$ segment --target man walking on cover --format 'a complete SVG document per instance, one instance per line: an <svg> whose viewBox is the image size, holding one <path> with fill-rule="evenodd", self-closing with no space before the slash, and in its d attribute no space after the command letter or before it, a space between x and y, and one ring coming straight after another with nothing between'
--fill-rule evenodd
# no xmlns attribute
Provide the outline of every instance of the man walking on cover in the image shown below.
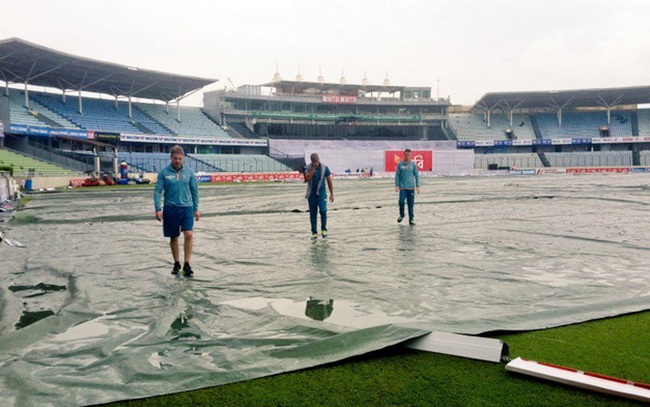
<svg viewBox="0 0 650 407"><path fill-rule="evenodd" d="M310 157L311 163L306 167L304 176L307 183L306 199L308 199L311 225L312 240L316 240L318 236L317 231L317 216L319 210L321 217L321 232L323 239L327 238L327 197L325 185L325 180L330 192L330 202L334 202L334 194L331 173L328 167L320 162L319 157L315 152Z"/></svg>
<svg viewBox="0 0 650 407"><path fill-rule="evenodd" d="M170 246L174 262L172 274L177 275L181 269L179 253L179 242L180 230L184 236L184 264L182 268L184 276L191 277L193 273L190 263L193 243L193 229L194 221L200 219L198 188L195 174L190 168L183 166L184 154L183 148L177 145L171 148L171 164L159 172L154 191L155 216L158 221L162 221L164 236L170 238ZM161 200L164 194L164 204L161 208Z"/></svg>
<svg viewBox="0 0 650 407"><path fill-rule="evenodd" d="M395 176L395 191L399 193L399 212L400 214L397 220L398 224L404 219L405 213L404 209L405 201L408 205L409 221L409 226L415 226L414 215L414 206L415 192L420 193L419 174L416 163L411 160L411 149L404 149L404 160L397 165Z"/></svg>

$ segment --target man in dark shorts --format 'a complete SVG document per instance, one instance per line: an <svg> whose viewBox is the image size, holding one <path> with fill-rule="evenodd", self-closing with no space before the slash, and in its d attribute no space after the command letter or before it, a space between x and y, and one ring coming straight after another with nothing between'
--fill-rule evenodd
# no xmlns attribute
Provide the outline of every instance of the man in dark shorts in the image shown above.
<svg viewBox="0 0 650 407"><path fill-rule="evenodd" d="M179 242L180 230L184 234L184 264L182 268L184 276L191 277L193 273L190 263L193 243L193 229L194 221L200 219L198 188L195 173L189 168L183 165L184 153L183 148L177 145L171 148L171 164L159 172L154 191L155 216L158 221L162 221L164 236L170 238L170 246L174 262L172 274L177 275L181 269L179 253ZM164 195L164 204L161 206L161 199Z"/></svg>

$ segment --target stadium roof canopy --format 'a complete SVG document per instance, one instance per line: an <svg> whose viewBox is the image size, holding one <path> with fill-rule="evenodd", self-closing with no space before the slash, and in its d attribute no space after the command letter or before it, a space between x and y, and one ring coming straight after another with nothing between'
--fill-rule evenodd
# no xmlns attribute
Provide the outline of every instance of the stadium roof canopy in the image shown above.
<svg viewBox="0 0 650 407"><path fill-rule="evenodd" d="M600 107L608 109L621 105L650 103L650 86L641 86L639 87L631 87L573 90L518 92L495 92L487 93L476 102L474 108L487 111L496 110L511 111L515 109L521 109L550 108L558 110L570 107Z"/></svg>
<svg viewBox="0 0 650 407"><path fill-rule="evenodd" d="M334 93L344 95L357 95L361 92L382 92L389 93L404 92L405 86L362 85L358 84L347 84L295 81L281 80L279 81L273 81L260 86L273 87L282 93L297 94L308 93L307 90L317 93Z"/></svg>
<svg viewBox="0 0 650 407"><path fill-rule="evenodd" d="M128 96L166 101L178 100L218 80L165 73L90 59L61 52L17 38L11 38L0 41L0 80L9 83L18 83L69 90L93 92L118 96Z"/></svg>

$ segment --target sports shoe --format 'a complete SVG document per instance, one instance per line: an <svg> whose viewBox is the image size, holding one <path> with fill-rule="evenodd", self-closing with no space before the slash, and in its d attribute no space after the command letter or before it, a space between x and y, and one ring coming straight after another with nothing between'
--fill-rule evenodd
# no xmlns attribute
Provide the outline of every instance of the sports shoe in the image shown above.
<svg viewBox="0 0 650 407"><path fill-rule="evenodd" d="M323 239L326 239L328 237L328 233L327 230L322 230L321 233Z"/></svg>
<svg viewBox="0 0 650 407"><path fill-rule="evenodd" d="M317 240L318 235L317 233L313 233L311 236L311 240L313 241Z"/></svg>
<svg viewBox="0 0 650 407"><path fill-rule="evenodd" d="M189 263L185 263L183 266L183 276L187 277L191 277L194 274L191 268Z"/></svg>
<svg viewBox="0 0 650 407"><path fill-rule="evenodd" d="M411 219L410 221L409 219L409 225L412 226L416 226L416 225L415 221Z"/></svg>
<svg viewBox="0 0 650 407"><path fill-rule="evenodd" d="M400 224L403 219L403 216L399 216L397 220L398 224L399 222Z"/></svg>
<svg viewBox="0 0 650 407"><path fill-rule="evenodd" d="M181 268L181 266L179 262L175 262L173 268L172 272L170 273L173 275L177 275L179 272Z"/></svg>

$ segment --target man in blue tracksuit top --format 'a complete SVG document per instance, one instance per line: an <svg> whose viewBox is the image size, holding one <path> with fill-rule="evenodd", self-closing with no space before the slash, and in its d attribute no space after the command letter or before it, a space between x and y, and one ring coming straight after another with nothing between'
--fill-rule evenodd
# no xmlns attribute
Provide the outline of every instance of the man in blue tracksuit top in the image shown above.
<svg viewBox="0 0 650 407"><path fill-rule="evenodd" d="M320 162L319 157L315 152L310 157L311 162L306 168L304 174L305 182L308 182L306 196L308 200L311 224L312 240L316 240L318 235L317 232L317 215L319 210L321 217L321 232L323 238L327 238L327 197L325 185L326 182L330 192L330 202L334 202L334 194L331 173L328 167Z"/></svg>
<svg viewBox="0 0 650 407"><path fill-rule="evenodd" d="M419 174L416 163L411 160L411 150L407 148L404 152L404 160L397 165L395 177L395 191L399 193L399 216L397 220L398 223L402 221L405 215L404 208L405 201L407 202L409 215L409 226L415 226L414 215L414 200L415 192L420 193Z"/></svg>
<svg viewBox="0 0 650 407"><path fill-rule="evenodd" d="M184 239L184 256L183 275L189 277L193 275L190 263L193 241L193 224L200 219L198 188L195 174L190 168L183 166L184 154L183 148L177 145L171 148L171 164L159 172L154 191L155 216L158 221L162 221L164 236L170 238L170 246L174 262L172 274L178 274L181 269L179 254L179 242L180 231L183 231ZM161 206L161 199L164 193L164 205Z"/></svg>

